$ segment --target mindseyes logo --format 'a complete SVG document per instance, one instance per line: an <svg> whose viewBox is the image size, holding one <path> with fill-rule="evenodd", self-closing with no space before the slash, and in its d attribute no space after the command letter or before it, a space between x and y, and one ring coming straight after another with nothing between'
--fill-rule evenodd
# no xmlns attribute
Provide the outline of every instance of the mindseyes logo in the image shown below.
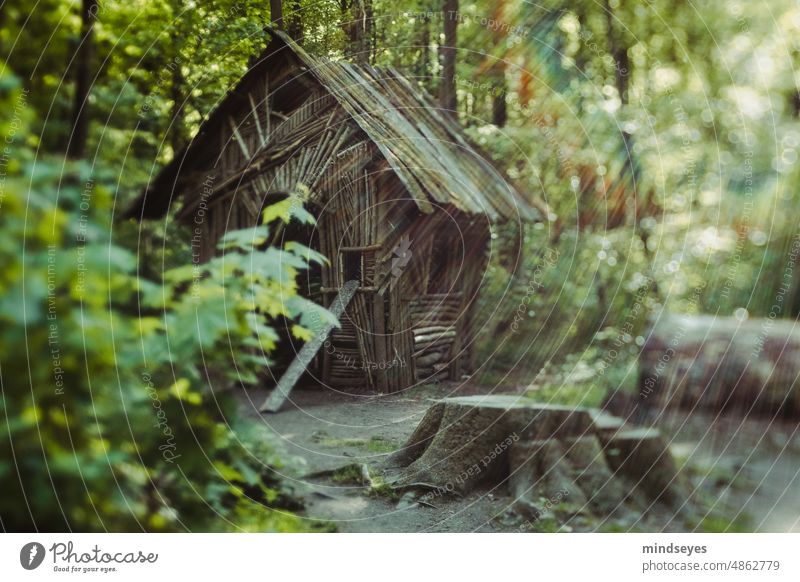
<svg viewBox="0 0 800 582"><path fill-rule="evenodd" d="M32 570L41 565L45 557L45 549L43 545L37 542L30 542L23 546L20 552L20 562L23 568L27 570Z"/></svg>

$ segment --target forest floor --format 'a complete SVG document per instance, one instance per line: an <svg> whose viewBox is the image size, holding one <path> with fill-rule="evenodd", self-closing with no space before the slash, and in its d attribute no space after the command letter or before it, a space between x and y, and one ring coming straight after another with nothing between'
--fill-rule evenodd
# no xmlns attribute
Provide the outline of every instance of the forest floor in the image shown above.
<svg viewBox="0 0 800 582"><path fill-rule="evenodd" d="M338 532L474 532L563 531L800 531L800 437L797 423L712 418L707 416L674 414L659 424L682 471L691 485L690 506L704 508L678 518L663 508L655 507L645 515L620 519L605 519L557 506L548 518L529 523L511 510L513 500L504 485L489 485L462 496L441 495L431 499L430 506L417 504L388 490L376 491L344 476L356 465L378 466L393 451L401 447L435 399L454 395L452 385L424 386L389 395L357 395L338 393L326 388L297 388L281 413L261 415L256 410L269 391L252 388L241 398L248 415L276 436L281 454L301 469L291 484L306 505L302 515L309 520L333 524ZM465 385L458 390L458 396L483 393L479 386ZM514 387L507 388L507 393L518 393Z"/></svg>

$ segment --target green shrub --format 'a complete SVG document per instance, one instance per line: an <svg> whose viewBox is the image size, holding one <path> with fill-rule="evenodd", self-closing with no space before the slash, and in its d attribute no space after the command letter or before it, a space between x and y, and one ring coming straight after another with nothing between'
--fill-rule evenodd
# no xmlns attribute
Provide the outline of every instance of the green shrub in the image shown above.
<svg viewBox="0 0 800 582"><path fill-rule="evenodd" d="M113 243L111 221L113 178L83 164L65 163L60 159L33 159L22 120L3 118L0 125L6 137L13 126L16 142L6 150L5 177L0 205L0 412L0 518L6 531L55 531L298 530L306 526L288 510L298 506L280 475L289 470L257 427L241 421L229 391L222 390L229 382L252 383L278 338L269 322L280 316L294 322L297 336L308 336L304 321L314 312L331 315L296 295L295 275L318 257L299 245L258 250L268 235L268 226L229 234L223 243L226 253L199 268L180 268L166 272L163 283L137 278L137 256ZM14 80L5 79L0 100L3 116L14 114ZM211 371L230 370L220 382Z"/></svg>

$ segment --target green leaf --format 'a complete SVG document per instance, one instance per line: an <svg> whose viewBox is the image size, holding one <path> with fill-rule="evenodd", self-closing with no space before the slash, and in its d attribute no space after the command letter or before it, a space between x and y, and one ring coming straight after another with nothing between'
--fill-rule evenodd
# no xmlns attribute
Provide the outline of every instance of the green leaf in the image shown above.
<svg viewBox="0 0 800 582"><path fill-rule="evenodd" d="M227 232L222 238L219 244L219 248L225 250L237 249L242 250L250 250L264 244L267 240L269 236L269 228L265 225L260 225L255 227Z"/></svg>
<svg viewBox="0 0 800 582"><path fill-rule="evenodd" d="M330 264L326 256L296 241L288 241L284 246L285 250L301 257L308 263L316 263L322 265Z"/></svg>

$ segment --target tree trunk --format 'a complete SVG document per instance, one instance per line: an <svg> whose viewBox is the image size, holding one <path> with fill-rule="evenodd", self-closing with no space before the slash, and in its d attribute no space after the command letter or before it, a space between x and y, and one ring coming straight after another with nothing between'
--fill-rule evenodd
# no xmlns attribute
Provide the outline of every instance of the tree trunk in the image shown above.
<svg viewBox="0 0 800 582"><path fill-rule="evenodd" d="M82 7L82 17L81 40L75 56L75 89L72 119L72 134L68 143L67 156L74 159L84 158L88 137L89 119L90 114L88 100L91 89L91 80L93 53L93 36L94 22L97 15L98 5L97 0L83 0Z"/></svg>
<svg viewBox="0 0 800 582"><path fill-rule="evenodd" d="M498 127L504 127L507 122L507 106L506 102L507 90L507 84L505 74L505 63L502 61L498 61L494 68L494 75L495 79L492 90L492 123Z"/></svg>
<svg viewBox="0 0 800 582"><path fill-rule="evenodd" d="M287 0L288 13L285 19L286 32L294 41L301 42L304 34L301 9L302 9L300 0Z"/></svg>
<svg viewBox="0 0 800 582"><path fill-rule="evenodd" d="M459 13L459 7L458 0L443 0L444 37L444 43L440 48L443 70L440 91L440 105L443 110L455 118L457 114L457 98L455 77L456 73L457 28Z"/></svg>
<svg viewBox="0 0 800 582"><path fill-rule="evenodd" d="M652 254L648 246L648 232L639 226L641 206L639 201L638 188L640 180L640 168L634 153L635 140L631 133L622 129L625 161L618 179L614 185L608 190L615 190L617 186L630 187L633 200L633 222L636 232L643 244L644 253L648 259L649 269L654 282L653 291L656 296L660 295L659 287L653 272ZM609 0L605 0L605 9L607 25L607 39L610 52L614 59L615 73L615 81L621 104L621 108L625 108L629 101L629 83L632 73L628 49L616 33L614 25L614 15Z"/></svg>
<svg viewBox="0 0 800 582"><path fill-rule="evenodd" d="M170 73L170 98L172 102L170 113L169 141L175 156L185 143L184 107L185 95L185 79L183 75L181 55L184 44L185 35L180 26L180 16L184 11L184 0L171 0L170 5L174 21L174 27L172 31L172 60L167 66Z"/></svg>
<svg viewBox="0 0 800 582"><path fill-rule="evenodd" d="M270 16L271 22L276 29L283 30L284 28L284 23L282 5L282 0L270 0Z"/></svg>
<svg viewBox="0 0 800 582"><path fill-rule="evenodd" d="M5 5L0 5L0 31L5 30L6 16L6 9ZM0 34L0 56L4 61L8 60L3 49L2 38L2 34Z"/></svg>
<svg viewBox="0 0 800 582"><path fill-rule="evenodd" d="M360 12L359 15L360 25L362 28L361 52L363 56L358 61L364 64L370 64L373 52L374 18L374 14L372 0L360 0L359 5Z"/></svg>
<svg viewBox="0 0 800 582"><path fill-rule="evenodd" d="M348 44L345 51L347 56L356 63L364 65L369 64L371 59L373 30L373 11L372 0L341 0L340 4L341 16L341 26L348 40Z"/></svg>
<svg viewBox="0 0 800 582"><path fill-rule="evenodd" d="M607 26L607 39L610 53L614 60L615 68L615 81L621 102L623 106L628 104L628 94L629 64L628 49L623 44L619 38L614 26L614 13L609 0L605 0L605 11Z"/></svg>
<svg viewBox="0 0 800 582"><path fill-rule="evenodd" d="M172 63L171 90L171 98L172 102L171 113L171 120L170 143L175 156L185 143L184 118L184 86L185 80L182 71L179 57Z"/></svg>
<svg viewBox="0 0 800 582"><path fill-rule="evenodd" d="M419 48L419 55L416 67L416 72L418 79L428 80L430 75L430 61L429 57L430 53L430 19L427 15L423 15L420 25Z"/></svg>
<svg viewBox="0 0 800 582"><path fill-rule="evenodd" d="M607 24L607 38L609 51L614 60L614 68L615 82L622 108L628 105L629 98L630 61L627 47L623 44L615 30L614 23L614 16L609 0L605 0L605 9ZM633 159L633 135L623 130L622 135L626 151L626 160L623 173L630 170L632 178L635 184L638 169Z"/></svg>

